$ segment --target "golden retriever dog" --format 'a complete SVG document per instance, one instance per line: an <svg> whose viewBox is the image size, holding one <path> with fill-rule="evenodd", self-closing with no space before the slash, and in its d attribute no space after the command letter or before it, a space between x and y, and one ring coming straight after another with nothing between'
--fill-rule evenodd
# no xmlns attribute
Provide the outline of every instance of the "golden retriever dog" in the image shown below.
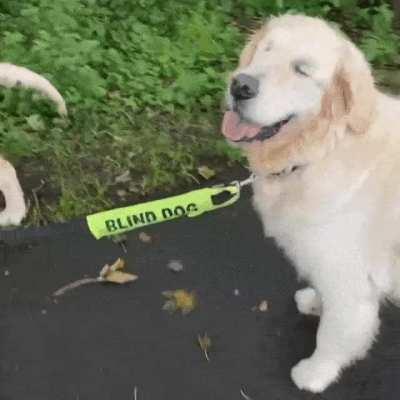
<svg viewBox="0 0 400 400"><path fill-rule="evenodd" d="M262 220L266 236L274 238L295 266L298 273L310 286L296 292L295 299L299 313L320 316L315 350L310 357L302 360L292 368L291 377L298 388L314 392L322 392L337 379L344 368L365 357L378 332L380 304L387 299L398 300L400 296L400 132L398 120L400 113L400 101L380 92L375 86L370 67L363 55L346 37L320 19L297 15L285 15L271 19L253 35L242 52L237 70L231 76L227 100L229 110L225 113L222 130L228 140L243 150L256 177L253 186L255 207Z"/></svg>
<svg viewBox="0 0 400 400"><path fill-rule="evenodd" d="M19 225L26 213L26 206L23 193L14 168L9 162L0 157L0 191L3 193L6 205L4 210L0 211L0 226L15 225ZM48 97L56 103L59 114L63 116L67 114L65 103L61 95L47 79L25 68L6 63L0 63L0 85L7 87L19 86L36 90Z"/></svg>

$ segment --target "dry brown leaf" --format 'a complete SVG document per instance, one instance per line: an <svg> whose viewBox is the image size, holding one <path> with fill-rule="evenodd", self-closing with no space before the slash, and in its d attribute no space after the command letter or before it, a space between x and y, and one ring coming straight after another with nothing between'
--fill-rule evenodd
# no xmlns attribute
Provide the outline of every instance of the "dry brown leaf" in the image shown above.
<svg viewBox="0 0 400 400"><path fill-rule="evenodd" d="M175 272L182 272L184 268L182 262L178 260L170 260L168 263L167 268L172 271Z"/></svg>
<svg viewBox="0 0 400 400"><path fill-rule="evenodd" d="M112 272L119 270L121 270L125 267L125 263L123 259L119 258L111 265L111 266L107 264L101 269L100 273L100 277L106 280L107 276Z"/></svg>
<svg viewBox="0 0 400 400"><path fill-rule="evenodd" d="M197 304L197 300L196 296L194 292L189 292L183 289L172 291L165 291L161 294L168 299L164 304L163 309L167 311L172 313L176 311L180 311L184 315L188 314L194 310Z"/></svg>
<svg viewBox="0 0 400 400"><path fill-rule="evenodd" d="M91 278L87 277L76 281L69 284L65 286L53 293L54 296L60 296L68 291L87 284L109 282L113 283L122 284L132 282L138 279L138 276L133 274L127 273L122 271L125 267L125 262L122 258L118 258L111 266L107 264L100 270L99 276L95 278Z"/></svg>
<svg viewBox="0 0 400 400"><path fill-rule="evenodd" d="M260 312L267 312L269 309L269 305L268 301L264 300L259 304L258 308Z"/></svg>
<svg viewBox="0 0 400 400"><path fill-rule="evenodd" d="M266 300L262 300L258 305L253 307L252 310L252 311L267 312L269 311L269 302Z"/></svg>
<svg viewBox="0 0 400 400"><path fill-rule="evenodd" d="M127 283L132 282L138 279L138 276L133 274L123 272L119 271L110 271L103 279L108 282L120 284L124 284Z"/></svg>
<svg viewBox="0 0 400 400"><path fill-rule="evenodd" d="M99 275L101 278L105 278L110 271L110 266L107 264L103 266L99 274Z"/></svg>
<svg viewBox="0 0 400 400"><path fill-rule="evenodd" d="M113 271L121 270L125 268L125 262L122 258L118 258L110 267L110 270Z"/></svg>
<svg viewBox="0 0 400 400"><path fill-rule="evenodd" d="M245 393L243 388L242 390L241 388L240 392L241 396L246 400L252 400L252 398Z"/></svg>
<svg viewBox="0 0 400 400"><path fill-rule="evenodd" d="M138 237L140 238L138 239L144 243L151 243L152 239L152 237L146 233L144 232L140 232Z"/></svg>
<svg viewBox="0 0 400 400"><path fill-rule="evenodd" d="M163 310L168 312L172 314L173 313L177 310L176 302L172 300L167 300L164 304L162 308Z"/></svg>
<svg viewBox="0 0 400 400"><path fill-rule="evenodd" d="M100 273L101 280L103 281L121 284L132 282L138 279L138 276L133 274L127 273L122 271L125 267L125 262L122 258L118 258L111 266L107 264L103 267Z"/></svg>
<svg viewBox="0 0 400 400"><path fill-rule="evenodd" d="M197 168L199 175L203 177L204 179L208 180L212 178L216 175L215 171L207 166L204 165Z"/></svg>
<svg viewBox="0 0 400 400"><path fill-rule="evenodd" d="M198 336L198 343L201 349L204 353L205 357L206 357L207 361L210 361L209 356L209 349L211 348L212 344L210 337L209 337L206 332L203 336L199 335Z"/></svg>

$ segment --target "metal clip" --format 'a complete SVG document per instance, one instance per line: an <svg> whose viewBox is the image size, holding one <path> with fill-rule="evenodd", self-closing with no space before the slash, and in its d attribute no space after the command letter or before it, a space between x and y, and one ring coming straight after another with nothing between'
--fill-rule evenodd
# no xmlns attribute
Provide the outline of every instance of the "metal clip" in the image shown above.
<svg viewBox="0 0 400 400"><path fill-rule="evenodd" d="M211 186L214 188L222 188L228 186L236 186L239 191L242 187L252 184L257 178L257 177L253 172L247 179L243 180L242 181L238 180L233 181L228 184L218 184Z"/></svg>
<svg viewBox="0 0 400 400"><path fill-rule="evenodd" d="M257 177L253 172L247 179L240 181L235 181L235 183L237 182L239 186L239 188L241 188L248 185L252 184L257 178Z"/></svg>

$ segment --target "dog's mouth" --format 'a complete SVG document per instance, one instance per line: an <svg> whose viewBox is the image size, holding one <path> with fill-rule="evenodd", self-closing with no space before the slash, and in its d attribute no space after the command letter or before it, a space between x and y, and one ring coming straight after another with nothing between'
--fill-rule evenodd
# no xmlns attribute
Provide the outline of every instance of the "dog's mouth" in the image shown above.
<svg viewBox="0 0 400 400"><path fill-rule="evenodd" d="M237 143L250 143L256 141L264 141L278 134L282 127L288 123L294 116L293 114L271 125L265 126L260 125L248 122L242 119L238 113L233 111L227 111L223 117L222 132L225 137L231 141Z"/></svg>

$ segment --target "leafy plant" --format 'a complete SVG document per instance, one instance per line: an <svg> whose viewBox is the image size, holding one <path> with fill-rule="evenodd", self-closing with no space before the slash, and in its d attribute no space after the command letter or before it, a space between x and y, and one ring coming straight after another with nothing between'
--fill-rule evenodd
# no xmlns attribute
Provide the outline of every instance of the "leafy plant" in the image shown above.
<svg viewBox="0 0 400 400"><path fill-rule="evenodd" d="M259 24L261 19L285 12L300 12L323 17L338 22L352 38L356 39L372 62L381 69L398 60L400 38L393 27L393 13L387 0L364 1L364 8L355 0L315 0L306 2L301 0L170 0L25 0L10 0L0 3L0 59L28 67L47 77L63 94L69 108L70 121L66 122L59 119L50 103L35 93L13 89L0 91L0 151L19 165L28 160L33 169L45 164L46 176L42 176L47 182L52 195L40 197L41 207L49 220L64 220L122 202L117 193L122 184L128 195L124 201L133 201L160 191L173 191L202 179L198 172L199 165L207 165L217 172L243 160L238 152L226 146L219 134L220 116L218 112L224 93L227 73L233 69L249 28ZM115 177L128 170L132 179L124 184L115 182Z"/></svg>

